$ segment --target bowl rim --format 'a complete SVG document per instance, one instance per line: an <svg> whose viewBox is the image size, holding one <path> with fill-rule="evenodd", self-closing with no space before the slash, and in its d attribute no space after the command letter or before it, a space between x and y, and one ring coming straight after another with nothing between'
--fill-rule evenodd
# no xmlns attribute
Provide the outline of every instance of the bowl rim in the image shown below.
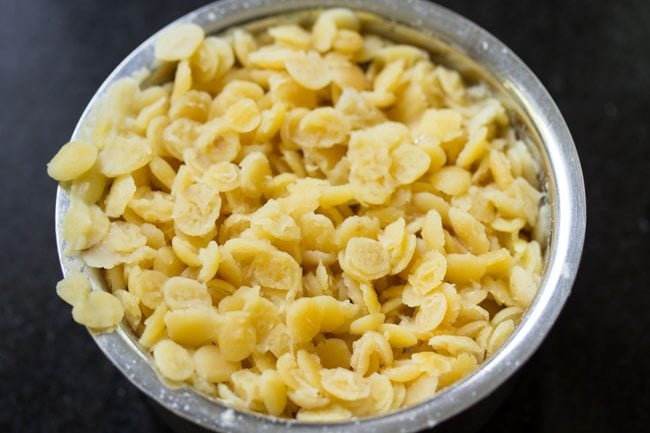
<svg viewBox="0 0 650 433"><path fill-rule="evenodd" d="M398 431L406 433L432 427L456 415L486 397L508 378L533 354L553 325L569 294L577 273L586 230L586 201L583 177L577 152L568 128L558 108L545 88L528 67L505 45L485 30L467 19L437 4L420 0L223 0L198 8L164 27L183 22L193 22L206 28L206 32L221 30L255 19L312 8L344 7L378 14L383 17L434 35L482 66L491 74L499 78L502 84L523 107L540 138L541 151L547 162L548 190L551 208L551 235L544 274L536 298L513 333L500 349L468 376L420 404L383 415L337 423L307 423L236 410L207 398L186 387L171 389L160 380L148 358L124 326L120 326L115 333L90 334L102 351L125 376L142 391L172 413L209 430L221 430L241 433L252 431L279 433L288 428L297 432L342 432L354 426L362 431L385 433ZM83 137L88 118L110 84L143 68L152 67L154 43L162 28L130 53L113 71L96 92L78 121L71 139ZM62 219L69 205L68 193L60 186L57 190L55 221L57 247L63 273L81 269L89 274L94 288L105 284L76 258L63 255L65 245L62 239Z"/></svg>

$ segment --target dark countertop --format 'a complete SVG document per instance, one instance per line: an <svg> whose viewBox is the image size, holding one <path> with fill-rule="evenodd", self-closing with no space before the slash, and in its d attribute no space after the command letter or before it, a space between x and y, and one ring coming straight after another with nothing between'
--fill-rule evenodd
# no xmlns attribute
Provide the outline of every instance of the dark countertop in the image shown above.
<svg viewBox="0 0 650 433"><path fill-rule="evenodd" d="M650 313L650 191L647 180L650 173L650 3L646 0L614 1L443 1L439 2L473 20L501 39L531 67L555 98L572 131L583 165L588 197L588 232L582 264L573 293L557 323L541 348L523 368L512 393L482 432L644 432L650 423ZM205 1L164 1L2 0L0 11L0 173L2 189L0 235L0 432L168 432L144 398L103 356L83 329L71 321L69 308L55 297L54 285L60 277L53 233L55 183L45 176L45 164L69 136L80 113L101 82L125 55L157 29Z"/></svg>

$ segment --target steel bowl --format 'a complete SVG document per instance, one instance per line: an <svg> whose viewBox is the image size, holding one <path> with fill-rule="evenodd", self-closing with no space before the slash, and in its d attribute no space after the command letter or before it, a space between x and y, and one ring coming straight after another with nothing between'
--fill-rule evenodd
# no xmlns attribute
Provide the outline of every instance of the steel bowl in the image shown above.
<svg viewBox="0 0 650 433"><path fill-rule="evenodd" d="M569 294L577 272L585 234L586 212L584 184L578 156L568 128L553 100L538 79L514 53L489 33L470 21L438 5L418 0L225 0L210 4L186 15L175 22L192 22L202 26L208 34L221 32L233 26L260 28L312 13L316 8L347 7L363 12L363 27L391 39L417 45L428 50L435 62L449 65L461 71L467 80L484 80L508 108L512 122L527 136L532 150L541 163L549 212L547 219L549 227L542 281L536 297L514 332L501 348L474 372L423 403L386 415L339 423L304 423L234 410L187 387L172 389L163 383L153 369L150 355L139 346L136 338L127 326L120 326L114 333L90 334L102 351L129 380L172 416L172 423L184 431L188 428L209 431L282 433L289 430L299 433L359 431L376 433L411 432L434 428L437 432L442 422L462 418L462 414L481 412L495 398L485 399L505 383L536 350L553 325ZM130 54L109 76L86 107L72 135L73 140L88 137L94 109L110 84L143 68L155 68L153 49L157 35L153 35ZM58 249L63 273L81 269L88 275L95 290L107 290L107 285L98 271L86 268L80 260L63 254L62 219L69 206L69 196L65 189L59 188L56 199L56 232ZM163 80L165 73L153 74L154 79Z"/></svg>

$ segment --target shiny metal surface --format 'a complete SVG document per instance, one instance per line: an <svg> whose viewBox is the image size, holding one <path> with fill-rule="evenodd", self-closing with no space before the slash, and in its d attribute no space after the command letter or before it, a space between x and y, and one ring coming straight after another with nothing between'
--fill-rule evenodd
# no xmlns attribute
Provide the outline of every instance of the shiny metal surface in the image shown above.
<svg viewBox="0 0 650 433"><path fill-rule="evenodd" d="M463 411L486 397L509 378L535 351L555 321L569 294L578 268L585 233L586 209L584 186L579 160L569 131L556 105L533 73L503 44L484 30L456 14L437 5L417 0L225 0L199 9L181 18L176 22L194 22L204 27L207 33L218 33L230 27L268 18L254 26L267 25L284 19L273 15L323 7L342 6L372 13L364 18L365 26L392 39L419 45L431 51L433 59L460 69L470 79L482 79L488 82L512 112L514 122L527 132L544 168L543 176L547 185L547 198L551 210L550 233L542 282L535 300L512 335L502 348L472 374L427 401L416 406L383 416L335 424L307 424L236 411L197 393L188 387L170 389L162 383L150 365L150 356L141 349L127 327L121 325L115 333L92 335L99 347L133 384L170 412L208 430L235 432L341 432L351 430L378 433L411 432L433 427ZM104 82L82 115L73 133L72 138L82 138L88 134L87 127L92 121L92 111L110 84L142 68L153 67L154 35L129 55ZM89 275L95 289L106 289L105 283L98 272L84 268L78 259L67 257L62 253L65 246L61 238L62 219L69 205L67 192L59 187L55 215L57 242L63 272L82 269Z"/></svg>

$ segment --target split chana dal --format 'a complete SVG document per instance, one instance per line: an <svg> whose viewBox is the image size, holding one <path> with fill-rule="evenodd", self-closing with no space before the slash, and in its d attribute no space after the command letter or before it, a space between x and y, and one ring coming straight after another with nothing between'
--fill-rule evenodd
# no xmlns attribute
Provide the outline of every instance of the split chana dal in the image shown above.
<svg viewBox="0 0 650 433"><path fill-rule="evenodd" d="M311 26L283 24L255 34L236 28L220 36L208 36L195 24L178 24L164 30L156 40L155 57L175 65L174 80L160 85L141 86L142 75L121 79L107 90L87 138L66 143L48 165L48 174L67 189L71 203L62 221L67 254L79 256L88 267L101 269L111 292L93 291L84 274L74 271L56 286L58 295L72 306L73 319L95 331L111 331L121 323L133 330L161 377L175 385L186 383L234 408L307 421L330 421L378 415L426 400L474 370L510 336L535 296L542 271L547 208L543 201L539 162L511 124L506 109L484 83L468 85L457 71L432 62L425 51L364 32L357 14L344 8L321 11Z"/></svg>

